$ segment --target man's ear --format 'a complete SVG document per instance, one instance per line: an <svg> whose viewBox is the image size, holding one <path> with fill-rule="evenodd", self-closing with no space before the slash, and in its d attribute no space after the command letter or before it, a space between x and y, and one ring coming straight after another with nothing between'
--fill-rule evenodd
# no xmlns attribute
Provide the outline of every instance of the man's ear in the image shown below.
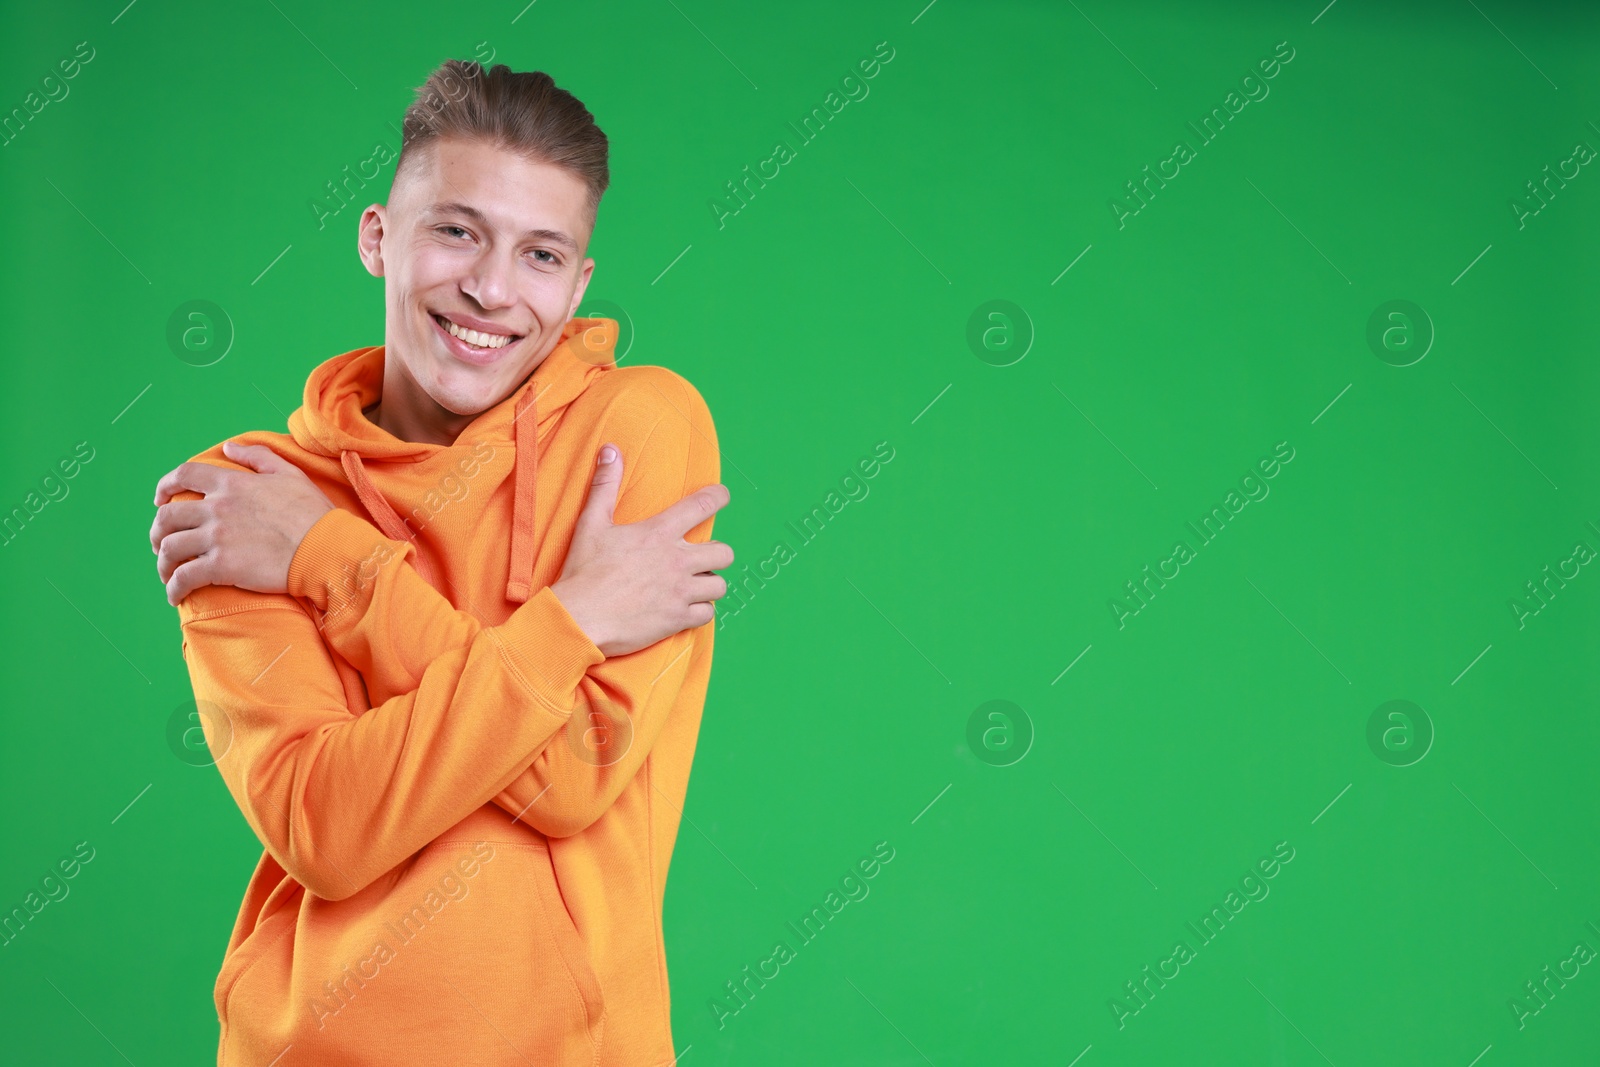
<svg viewBox="0 0 1600 1067"><path fill-rule="evenodd" d="M358 230L358 254L369 273L376 277L384 277L384 265L382 253L382 243L387 222L387 208L380 204L374 204L367 207L361 217Z"/></svg>

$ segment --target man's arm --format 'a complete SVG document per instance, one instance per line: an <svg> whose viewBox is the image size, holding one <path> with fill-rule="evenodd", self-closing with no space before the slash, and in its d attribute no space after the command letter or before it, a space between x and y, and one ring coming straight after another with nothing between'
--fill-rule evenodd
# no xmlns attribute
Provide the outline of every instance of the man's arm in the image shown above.
<svg viewBox="0 0 1600 1067"><path fill-rule="evenodd" d="M388 698L360 714L351 712L346 693L360 694L359 678L342 676L305 609L290 597L209 585L193 592L179 605L184 654L197 701L208 703L217 714L201 716L218 768L251 828L282 867L315 895L336 901L355 894L497 795L560 733L576 702L583 672L603 657L548 588L540 591L500 626L483 628L466 644L443 654L424 672L415 691Z"/></svg>
<svg viewBox="0 0 1600 1067"><path fill-rule="evenodd" d="M472 641L483 627L474 615L456 609L401 558L402 543L390 542L369 521L338 508L317 520L295 554L288 573L288 593L305 597L326 613L323 622L323 637L362 674L374 702L410 690L439 657ZM614 802L648 757L665 724L697 646L711 641L712 630L704 626L681 631L645 648L592 665L578 687L575 711L558 735L493 801L552 838L569 835L589 827ZM618 495L614 520L624 524L655 514L693 490L719 481L720 463L714 427L701 397L685 388L637 454L632 484ZM703 544L711 537L712 517L685 534L686 541ZM392 549L386 563L358 570L385 541ZM360 573L353 592L339 587L348 575Z"/></svg>

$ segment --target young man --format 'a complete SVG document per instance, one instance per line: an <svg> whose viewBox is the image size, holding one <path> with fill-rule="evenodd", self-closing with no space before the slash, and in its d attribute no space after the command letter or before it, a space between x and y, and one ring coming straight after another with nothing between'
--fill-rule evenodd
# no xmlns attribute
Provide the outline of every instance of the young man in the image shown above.
<svg viewBox="0 0 1600 1067"><path fill-rule="evenodd" d="M714 610L733 551L709 539L714 513L726 503L713 424L699 392L670 369L614 366L615 321L574 318L595 264L584 256L607 181L607 141L583 105L544 75L449 61L432 74L409 110L389 203L369 206L360 219L358 250L369 272L386 280L385 345L336 355L313 370L286 434L253 431L201 453L160 480L150 541L180 625L202 727L225 783L263 845L214 987L221 1065L369 1064L664 1065L675 1061L660 913L711 664Z"/></svg>

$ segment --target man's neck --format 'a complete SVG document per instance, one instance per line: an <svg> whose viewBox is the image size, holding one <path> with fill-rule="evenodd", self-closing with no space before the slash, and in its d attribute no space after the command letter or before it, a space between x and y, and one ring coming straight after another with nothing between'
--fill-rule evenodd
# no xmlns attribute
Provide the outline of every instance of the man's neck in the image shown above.
<svg viewBox="0 0 1600 1067"><path fill-rule="evenodd" d="M386 405L381 397L379 402L363 410L368 420L397 439L406 442L452 445L462 432L477 416L472 414L464 416L438 410L449 416L449 420L417 418L400 405L392 404Z"/></svg>
<svg viewBox="0 0 1600 1067"><path fill-rule="evenodd" d="M371 422L397 439L405 442L452 445L467 426L473 422L477 414L461 415L444 408L411 379L399 362L386 359L378 402L363 411Z"/></svg>
<svg viewBox="0 0 1600 1067"><path fill-rule="evenodd" d="M401 367L385 365L379 401L362 411L369 421L399 440L408 442L453 445L462 432L479 417L481 413L461 415L444 408L410 379ZM519 389L533 376L536 366L512 391Z"/></svg>

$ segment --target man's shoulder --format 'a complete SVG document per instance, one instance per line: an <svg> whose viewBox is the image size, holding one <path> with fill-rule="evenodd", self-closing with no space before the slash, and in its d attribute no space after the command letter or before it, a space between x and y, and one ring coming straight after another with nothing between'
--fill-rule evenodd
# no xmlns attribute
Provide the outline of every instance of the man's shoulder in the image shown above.
<svg viewBox="0 0 1600 1067"><path fill-rule="evenodd" d="M223 451L223 445L227 440L244 445L265 445L287 461L298 463L304 453L291 436L285 433L261 430L250 430L234 434L190 457L186 462L202 462L230 469L241 470L249 469L229 458Z"/></svg>
<svg viewBox="0 0 1600 1067"><path fill-rule="evenodd" d="M667 367L654 365L635 365L626 367L615 367L600 375L589 385L580 399L587 405L605 409L613 415L642 420L652 424L669 415L676 415L701 428L709 428L712 420L706 402L697 388L681 374Z"/></svg>

